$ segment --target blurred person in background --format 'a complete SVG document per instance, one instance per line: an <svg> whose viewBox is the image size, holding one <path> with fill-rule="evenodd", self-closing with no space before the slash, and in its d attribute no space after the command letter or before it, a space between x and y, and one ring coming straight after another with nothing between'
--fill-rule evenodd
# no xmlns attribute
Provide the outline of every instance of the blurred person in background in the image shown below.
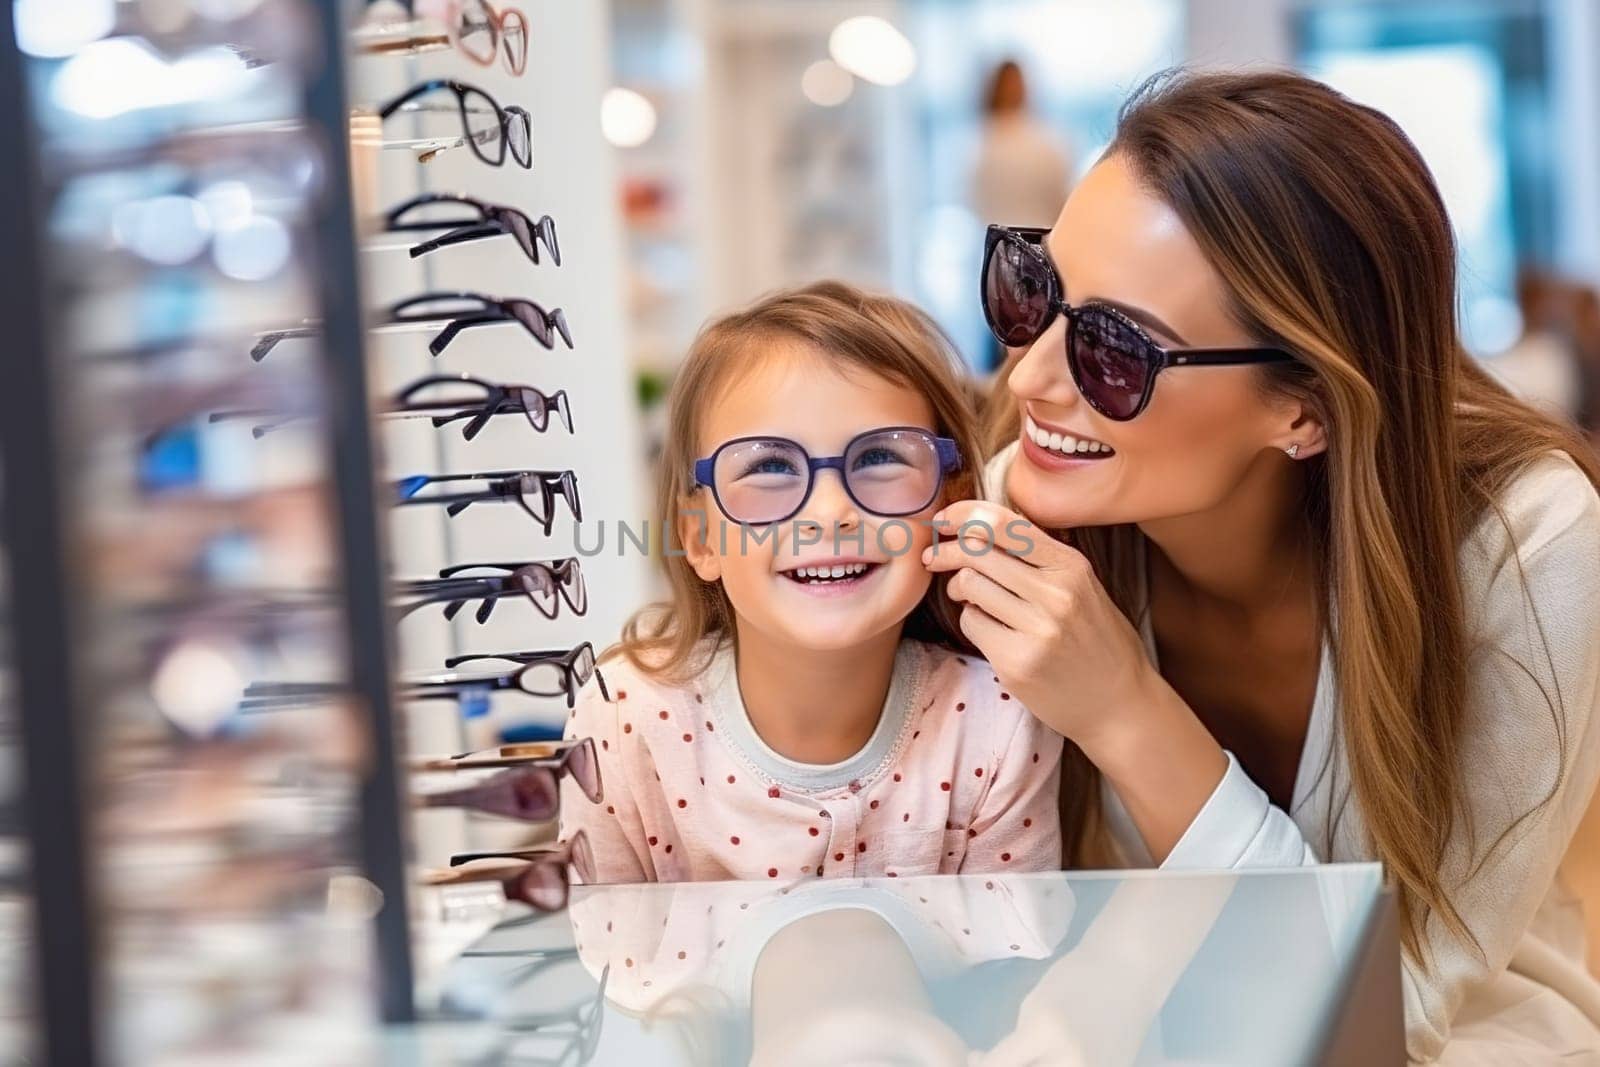
<svg viewBox="0 0 1600 1067"><path fill-rule="evenodd" d="M1068 143L1029 110L1027 83L1021 67L1015 60L1002 61L990 74L982 102L983 116L982 134L968 195L979 220L1016 226L1047 227L1052 224L1071 189L1075 166ZM989 346L989 367L997 366L1006 356L996 343Z"/></svg>
<svg viewBox="0 0 1600 1067"><path fill-rule="evenodd" d="M1578 292L1574 314L1573 328L1580 394L1577 416L1580 427L1585 431L1596 448L1600 450L1600 292L1592 287L1584 287Z"/></svg>
<svg viewBox="0 0 1600 1067"><path fill-rule="evenodd" d="M1485 368L1514 394L1554 416L1576 422L1583 403L1583 386L1580 355L1575 334L1578 290L1553 274L1525 265L1517 275L1517 297L1523 325L1522 335L1509 349L1484 361Z"/></svg>

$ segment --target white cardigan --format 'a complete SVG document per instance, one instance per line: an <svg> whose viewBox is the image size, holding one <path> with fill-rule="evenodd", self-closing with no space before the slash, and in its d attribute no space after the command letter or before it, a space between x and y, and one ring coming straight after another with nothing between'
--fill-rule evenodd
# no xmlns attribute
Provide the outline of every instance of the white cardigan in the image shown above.
<svg viewBox="0 0 1600 1067"><path fill-rule="evenodd" d="M1552 452L1510 483L1499 504L1503 517L1489 514L1467 538L1460 553L1463 601L1473 642L1461 763L1475 840L1459 830L1442 870L1451 899L1483 951L1453 937L1435 920L1428 924L1431 970L1403 963L1408 1054L1414 1061L1503 1065L1552 1062L1600 1064L1600 984L1586 971L1581 906L1556 880L1557 869L1600 778L1600 497L1571 458ZM1343 819L1334 819L1351 786L1336 720L1340 696L1325 652L1289 812L1275 807L1230 754L1226 775L1161 867L1221 869L1284 867L1374 859L1365 841L1365 823L1353 797ZM1132 866L1151 866L1151 858L1120 800L1107 786L1104 803L1112 838ZM1016 445L991 459L985 475L990 498L1005 505L1005 479ZM1153 660L1154 644L1147 612L1140 625ZM1560 760L1557 729L1566 733L1565 761ZM1492 850L1502 832L1536 807Z"/></svg>

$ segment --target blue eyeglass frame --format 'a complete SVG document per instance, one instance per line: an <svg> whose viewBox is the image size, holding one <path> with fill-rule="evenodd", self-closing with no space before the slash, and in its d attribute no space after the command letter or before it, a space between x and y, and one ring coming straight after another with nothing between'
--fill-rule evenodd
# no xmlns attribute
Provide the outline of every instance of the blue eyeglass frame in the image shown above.
<svg viewBox="0 0 1600 1067"><path fill-rule="evenodd" d="M938 436L920 426L887 426L862 432L850 438L841 454L827 457L812 457L802 444L791 439L774 435L749 435L728 440L717 447L710 456L695 460L692 472L696 488L709 488L718 507L726 517L740 523L724 507L714 482L715 462L727 448L752 442L766 442L790 446L806 457L808 470L806 487L795 508L788 514L753 525L767 525L790 520L806 505L814 488L817 472L826 469L836 470L846 493L855 505L870 514L886 517L899 517L915 514L929 506L938 496L947 475L961 468L963 464L959 446L954 439ZM895 513L881 512L866 506L852 490L843 461L860 440L888 433L907 433L917 435L933 443L940 464L937 479L927 502L917 508Z"/></svg>

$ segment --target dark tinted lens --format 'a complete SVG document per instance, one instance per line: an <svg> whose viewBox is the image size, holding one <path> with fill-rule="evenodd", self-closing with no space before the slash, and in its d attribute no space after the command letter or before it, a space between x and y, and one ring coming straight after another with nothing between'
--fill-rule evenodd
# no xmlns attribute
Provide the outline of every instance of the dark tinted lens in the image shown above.
<svg viewBox="0 0 1600 1067"><path fill-rule="evenodd" d="M992 331L1001 343L1012 348L1030 344L1042 333L1050 315L1050 270L1040 257L1017 240L1003 237L994 244L983 274L983 299L986 316Z"/></svg>
<svg viewBox="0 0 1600 1067"><path fill-rule="evenodd" d="M514 892L517 897L537 910L551 912L560 910L565 904L567 896L567 882L564 868L559 863L549 860L541 859L532 862L517 880Z"/></svg>
<svg viewBox="0 0 1600 1067"><path fill-rule="evenodd" d="M523 252L536 264L541 260L533 229L526 215L516 209L506 208L497 208L494 213L494 218L501 228L512 235Z"/></svg>
<svg viewBox="0 0 1600 1067"><path fill-rule="evenodd" d="M889 430L860 438L852 443L845 457L845 474L851 494L863 508L878 515L899 516L915 514L932 504L941 482L941 467L932 435L909 430Z"/></svg>
<svg viewBox="0 0 1600 1067"><path fill-rule="evenodd" d="M538 432L543 432L548 424L548 410L543 396L536 390L529 388L519 388L517 392L517 396L529 422Z"/></svg>
<svg viewBox="0 0 1600 1067"><path fill-rule="evenodd" d="M506 301L506 307L525 327L539 343L548 349L554 349L554 337L549 323L542 312L532 302L521 300Z"/></svg>
<svg viewBox="0 0 1600 1067"><path fill-rule="evenodd" d="M1069 337L1074 376L1081 393L1101 414L1120 420L1132 418L1140 408L1157 356L1150 341L1134 328L1116 316L1097 308L1087 308L1078 313Z"/></svg>
<svg viewBox="0 0 1600 1067"><path fill-rule="evenodd" d="M501 116L494 102L486 95L476 90L469 89L461 94L462 115L468 141L475 153L486 162L497 166L504 161L506 149L505 141L502 135Z"/></svg>
<svg viewBox="0 0 1600 1067"><path fill-rule="evenodd" d="M488 813L525 821L542 821L552 818L557 813L559 791L554 775L544 767L512 768L496 775L475 789L474 808Z"/></svg>
<svg viewBox="0 0 1600 1067"><path fill-rule="evenodd" d="M581 500L578 490L575 472L567 471L561 476L561 491L569 506L575 521L582 522L582 515Z"/></svg>
<svg viewBox="0 0 1600 1067"><path fill-rule="evenodd" d="M584 884L593 884L596 879L595 863L592 851L582 831L576 831L570 843L570 863Z"/></svg>
<svg viewBox="0 0 1600 1067"><path fill-rule="evenodd" d="M602 784L591 741L586 740L572 749L567 760L567 770L573 781L577 783L587 798L596 803L602 799Z"/></svg>

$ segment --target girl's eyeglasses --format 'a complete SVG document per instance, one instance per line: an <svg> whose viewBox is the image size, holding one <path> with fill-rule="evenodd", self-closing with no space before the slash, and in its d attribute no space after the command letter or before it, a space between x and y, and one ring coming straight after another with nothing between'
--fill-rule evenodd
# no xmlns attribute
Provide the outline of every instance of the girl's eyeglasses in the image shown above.
<svg viewBox="0 0 1600 1067"><path fill-rule="evenodd" d="M513 744L448 756L420 757L412 761L412 770L420 772L449 772L490 769L538 769L550 772L557 777L570 776L592 804L603 800L603 790L593 740L584 738L570 741Z"/></svg>
<svg viewBox="0 0 1600 1067"><path fill-rule="evenodd" d="M396 583L397 592L412 599L399 609L403 616L430 604L445 603L445 618L453 619L469 601L481 601L474 617L481 624L486 622L499 599L510 596L525 596L546 618L556 619L561 600L577 615L585 615L587 607L586 588L578 560L571 557L555 561L456 565L441 570L439 579L404 580ZM470 575L468 571L491 571L489 575Z"/></svg>
<svg viewBox="0 0 1600 1067"><path fill-rule="evenodd" d="M1157 374L1169 367L1261 364L1290 361L1296 357L1276 347L1218 348L1164 348L1153 341L1143 328L1117 309L1096 302L1073 308L1065 302L1059 275L1042 248L1048 229L988 227L980 288L984 313L992 333L1002 345L1014 348L1033 344L1049 327L1059 313L1067 317L1066 352L1068 366L1079 393L1102 415L1118 422L1136 418L1150 402Z"/></svg>
<svg viewBox="0 0 1600 1067"><path fill-rule="evenodd" d="M710 456L696 461L692 473L696 487L709 487L720 510L732 521L753 526L781 522L796 516L809 498L818 470L838 470L846 492L858 507L877 516L896 517L918 514L936 502L945 476L962 466L957 442L917 427L889 427L863 432L850 440L841 455L812 458L798 442L775 436L740 437L721 444Z"/></svg>
<svg viewBox="0 0 1600 1067"><path fill-rule="evenodd" d="M386 120L398 112L456 112L461 120L464 135L455 142L435 146L420 157L425 161L441 151L463 145L468 146L480 160L493 166L502 166L509 150L511 158L524 169L532 168L531 116L523 109L515 106L502 108L492 97L477 87L449 79L436 79L418 84L387 103L379 111L380 119ZM421 98L446 91L455 97L455 106L419 102Z"/></svg>
<svg viewBox="0 0 1600 1067"><path fill-rule="evenodd" d="M451 857L449 868L424 872L423 884L435 886L497 881L504 889L507 899L523 902L540 911L555 912L566 906L570 887L569 868L576 872L582 883L591 885L595 880L595 865L592 851L582 830L578 830L566 841L553 847L518 850L461 853Z"/></svg>
<svg viewBox="0 0 1600 1067"><path fill-rule="evenodd" d="M547 213L536 222L517 208L489 203L461 194L428 193L416 196L390 210L385 217L385 228L391 232L415 232L448 231L411 247L409 254L413 259L451 245L508 235L513 237L525 255L537 266L541 261L540 246L541 240L554 265L560 266L561 258L554 220ZM443 205L471 211L470 217L463 211L440 217L433 212Z"/></svg>

